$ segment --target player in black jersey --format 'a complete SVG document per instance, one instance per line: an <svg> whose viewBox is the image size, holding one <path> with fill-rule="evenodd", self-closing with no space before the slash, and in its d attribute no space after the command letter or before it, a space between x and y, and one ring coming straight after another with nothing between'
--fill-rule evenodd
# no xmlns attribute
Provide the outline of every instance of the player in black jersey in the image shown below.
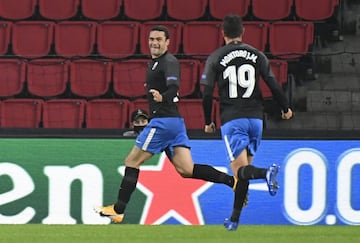
<svg viewBox="0 0 360 243"><path fill-rule="evenodd" d="M146 79L147 98L149 103L150 117L150 121L136 139L136 143L125 160L125 174L121 183L116 204L103 207L101 206L95 209L100 215L108 217L116 223L122 222L126 206L137 184L140 166L154 155L163 152L164 150L180 175L185 178L194 178L219 183L225 184L232 188L234 187L235 181L234 177L221 172L210 166L199 164L194 164L191 155L189 141L183 119L180 114L176 105L179 99L177 95L180 83L180 66L176 57L167 52L169 43L169 32L167 28L163 26L155 26L150 30L149 39L149 46L152 59L147 70Z"/></svg>
<svg viewBox="0 0 360 243"><path fill-rule="evenodd" d="M253 47L242 42L243 27L241 17L231 14L224 17L223 22L223 34L226 45L220 48L210 55L206 62L204 73L201 80L203 92L203 105L206 122L205 132L213 132L214 128L214 124L211 120L211 115L213 95L213 89L217 81L220 103L221 129L222 137L225 143L233 172L238 180L236 186L235 196L232 215L229 219L225 219L224 226L229 230L236 230L237 228L243 204L248 192L249 180L254 179L265 179L267 183L270 195L275 195L278 188L276 177L279 169L279 165L273 164L268 168L258 168L252 165L251 162L260 144L262 136L263 123L262 119L263 115L263 101L259 85L259 77L261 76L272 92L273 95L280 105L283 111L282 116L283 119L291 119L292 113L288 101L272 72L267 58L264 54Z"/></svg>

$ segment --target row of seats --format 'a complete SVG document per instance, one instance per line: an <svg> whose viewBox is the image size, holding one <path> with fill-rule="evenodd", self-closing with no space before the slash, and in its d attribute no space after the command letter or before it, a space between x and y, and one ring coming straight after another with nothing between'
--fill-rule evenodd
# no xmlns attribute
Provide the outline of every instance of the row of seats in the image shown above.
<svg viewBox="0 0 360 243"><path fill-rule="evenodd" d="M62 20L69 19L76 16L80 10L82 15L89 19L100 20L107 20L120 16L122 8L126 17L135 20L153 20L161 17L165 9L168 16L176 20L186 21L199 19L204 16L208 8L211 16L215 19L222 19L224 15L230 12L245 16L251 12L256 18L264 20L279 20L287 17L291 14L292 8L295 8L296 15L300 18L306 20L323 20L332 16L335 8L339 4L339 0L243 0L139 0L44 0L0 0L0 16L6 19L19 20L29 18L35 14L37 5L39 10L39 14L44 18L54 20Z"/></svg>
<svg viewBox="0 0 360 243"><path fill-rule="evenodd" d="M58 23L50 21L22 21L14 23L4 20L0 25L0 55L4 55L9 52L9 44L11 44L13 54L27 58L43 57L49 55L53 44L57 56L69 58L79 56L90 56L95 50L96 45L98 54L108 58L122 58L135 54L139 43L141 54L149 54L148 45L148 33L151 27L157 24L166 25L170 30L171 39L169 48L170 52L176 54L180 52L180 46L184 54L192 56L206 57L217 48L223 45L223 40L221 30L221 21L195 21L184 23L176 21L161 21L140 23L133 21L107 21L99 24L92 21L65 21ZM307 21L281 21L272 23L260 21L244 23L245 32L242 40L264 52L268 44L271 55L287 59L296 58L307 53L314 40L314 23Z"/></svg>
<svg viewBox="0 0 360 243"><path fill-rule="evenodd" d="M140 108L148 111L148 105L146 99L140 99L130 102L125 99L99 99L88 101L81 99L54 99L45 101L41 99L8 99L0 102L0 127L5 128L40 128L38 127L50 128L126 128L131 121L131 112L136 109ZM179 102L178 107L180 112L184 118L187 129L202 129L205 121L202 109L202 99L184 99ZM214 101L213 110L214 119L219 125L219 115L218 102Z"/></svg>
<svg viewBox="0 0 360 243"><path fill-rule="evenodd" d="M54 97L63 94L68 86L73 94L87 98L93 98L101 96L107 93L111 87L115 94L129 98L144 97L146 93L144 86L149 59L134 59L116 62L107 60L81 59L71 61L63 59L53 59L49 58L35 59L28 62L20 59L8 59L0 59L0 97L9 97L17 95L23 91L25 84L29 93L36 96L43 97ZM180 96L183 97L193 94L197 86L204 68L204 62L194 59L180 59L181 81L179 92ZM281 84L287 83L287 78L288 64L286 60L271 59L270 63L273 73ZM263 96L267 98L271 97L271 93L261 80L260 86L263 92Z"/></svg>

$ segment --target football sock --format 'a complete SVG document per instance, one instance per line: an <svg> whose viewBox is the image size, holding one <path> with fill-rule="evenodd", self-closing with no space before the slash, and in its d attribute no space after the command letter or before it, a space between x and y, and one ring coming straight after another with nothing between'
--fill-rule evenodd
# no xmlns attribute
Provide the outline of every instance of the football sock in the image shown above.
<svg viewBox="0 0 360 243"><path fill-rule="evenodd" d="M241 212L243 205L245 199L248 191L249 181L247 180L238 180L236 188L234 201L233 210L230 220L234 222L238 222L240 217Z"/></svg>
<svg viewBox="0 0 360 243"><path fill-rule="evenodd" d="M124 213L126 206L130 199L131 195L135 189L136 188L137 180L138 182L139 169L129 167L125 167L125 174L121 183L120 188L118 194L118 198L117 202L114 207L114 210L119 214L120 214Z"/></svg>
<svg viewBox="0 0 360 243"><path fill-rule="evenodd" d="M192 178L205 180L206 181L225 184L232 188L234 185L234 177L227 174L217 170L214 168L208 165L198 164L194 164L194 166Z"/></svg>
<svg viewBox="0 0 360 243"><path fill-rule="evenodd" d="M238 173L238 178L242 180L258 179L265 178L266 176L266 172L267 170L263 168L258 168L254 166L250 165L249 165L239 168Z"/></svg>

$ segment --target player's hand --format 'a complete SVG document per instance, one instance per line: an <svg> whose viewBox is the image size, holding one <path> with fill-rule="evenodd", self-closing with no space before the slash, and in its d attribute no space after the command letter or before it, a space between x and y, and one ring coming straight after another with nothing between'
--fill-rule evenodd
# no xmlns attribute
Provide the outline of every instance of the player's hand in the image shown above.
<svg viewBox="0 0 360 243"><path fill-rule="evenodd" d="M213 122L212 121L209 125L205 125L204 132L207 133L215 133L216 129L215 123Z"/></svg>
<svg viewBox="0 0 360 243"><path fill-rule="evenodd" d="M163 98L161 94L160 94L158 90L152 89L149 90L149 91L153 96L154 101L158 102L162 102Z"/></svg>
<svg viewBox="0 0 360 243"><path fill-rule="evenodd" d="M292 118L293 114L292 110L289 108L288 109L288 110L285 114L282 110L282 116L281 114L282 119L287 120L291 118Z"/></svg>

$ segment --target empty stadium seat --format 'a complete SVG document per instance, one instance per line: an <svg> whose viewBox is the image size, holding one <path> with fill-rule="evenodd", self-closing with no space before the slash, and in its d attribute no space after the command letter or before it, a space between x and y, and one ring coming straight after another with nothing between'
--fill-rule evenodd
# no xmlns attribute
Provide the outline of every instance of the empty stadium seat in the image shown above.
<svg viewBox="0 0 360 243"><path fill-rule="evenodd" d="M280 20L286 18L290 16L293 5L293 0L270 0L272 1L266 0L252 0L252 12L255 17L262 20L269 20L267 21L276 20Z"/></svg>
<svg viewBox="0 0 360 243"><path fill-rule="evenodd" d="M99 96L103 95L108 91L111 80L112 62L104 60L80 59L81 60L76 60L70 63L70 86L72 93L84 97L90 98Z"/></svg>
<svg viewBox="0 0 360 243"><path fill-rule="evenodd" d="M124 128L128 125L129 119L129 101L122 99L95 99L97 100L92 100L88 102L86 108L87 108L86 115L86 128Z"/></svg>
<svg viewBox="0 0 360 243"><path fill-rule="evenodd" d="M288 64L286 60L279 60L271 59L270 61L269 59L271 69L277 80L281 86L287 82L287 78ZM259 83L261 91L263 98L271 98L272 96L272 94L270 90L263 80L264 79L260 78Z"/></svg>
<svg viewBox="0 0 360 243"><path fill-rule="evenodd" d="M223 41L223 36L221 30L221 26L222 26L221 22L215 21L194 21L188 22L183 26L183 50L185 54L195 56L201 57L205 58L219 47L223 45L224 39Z"/></svg>
<svg viewBox="0 0 360 243"><path fill-rule="evenodd" d="M202 103L202 99L180 99L179 103L178 104L178 108L180 113L184 119L185 123L187 129L202 129L204 128L205 120Z"/></svg>
<svg viewBox="0 0 360 243"><path fill-rule="evenodd" d="M52 97L60 95L65 92L67 85L69 77L69 62L63 59L35 59L27 63L27 84L28 90L31 94L42 97Z"/></svg>
<svg viewBox="0 0 360 243"><path fill-rule="evenodd" d="M3 18L11 20L21 20L23 19L30 18L35 12L37 1L38 0L0 0L0 17Z"/></svg>
<svg viewBox="0 0 360 243"><path fill-rule="evenodd" d="M15 99L9 99L2 101L1 106L1 121L0 123L2 128L36 128L40 127L42 110L43 101L40 99L23 99L17 98Z"/></svg>
<svg viewBox="0 0 360 243"><path fill-rule="evenodd" d="M269 45L271 54L278 58L289 59L296 58L300 57L308 52L311 44L313 44L314 34L314 26L312 22L300 21L278 21L280 22L275 22L269 25Z"/></svg>
<svg viewBox="0 0 360 243"><path fill-rule="evenodd" d="M179 90L179 96L182 97L192 95L195 90L197 83L199 79L199 69L200 63L198 60L182 59L184 60L179 60L180 66L180 70L181 74L180 81L181 79Z"/></svg>
<svg viewBox="0 0 360 243"><path fill-rule="evenodd" d="M239 16L243 17L247 15L248 14L248 10L250 6L250 0L241 0L243 1L235 0L220 0L222 1L216 0L209 0L209 11L212 17L216 18L217 19L223 19L223 17L230 13L239 15Z"/></svg>
<svg viewBox="0 0 360 243"><path fill-rule="evenodd" d="M170 35L170 43L168 49L170 53L175 54L179 52L180 47L182 40L182 29L183 25L182 22L176 21L149 21L141 24L140 31L140 50L142 54L148 54L150 53L149 46L149 32L152 27L156 25L161 25L165 26L169 29Z"/></svg>
<svg viewBox="0 0 360 243"><path fill-rule="evenodd" d="M184 21L195 20L201 18L205 14L208 3L208 0L180 0L182 1L176 0L166 0L167 12L168 16L176 20Z"/></svg>
<svg viewBox="0 0 360 243"><path fill-rule="evenodd" d="M147 99L145 99L139 98L141 99L132 100L129 106L129 114L131 114L134 110L139 109L145 110L150 116L149 108L149 104ZM129 122L131 122L131 118L129 115Z"/></svg>
<svg viewBox="0 0 360 243"><path fill-rule="evenodd" d="M73 17L77 14L79 6L80 6L80 0L39 0L39 12L41 16L47 19L56 20L64 20L69 19Z"/></svg>
<svg viewBox="0 0 360 243"><path fill-rule="evenodd" d="M17 55L29 58L42 57L48 55L51 49L53 43L54 23L49 21L20 21L13 24L12 32L12 41L13 51L15 55Z"/></svg>
<svg viewBox="0 0 360 243"><path fill-rule="evenodd" d="M152 20L160 17L162 13L164 5L165 0L123 0L124 10L125 15L129 18L131 19L144 21L145 20Z"/></svg>
<svg viewBox="0 0 360 243"><path fill-rule="evenodd" d="M98 24L97 38L98 50L100 55L111 58L120 58L129 56L135 54L139 36L139 23L134 21L109 21Z"/></svg>
<svg viewBox="0 0 360 243"><path fill-rule="evenodd" d="M246 43L256 48L261 51L265 51L266 45L268 41L268 28L269 24L266 22L260 22L253 21L255 22L244 22L243 24L244 28L244 32L242 40Z"/></svg>
<svg viewBox="0 0 360 243"><path fill-rule="evenodd" d="M113 67L113 78L114 92L119 95L130 98L142 97L146 95L145 83L146 81L146 73L148 66L149 60L143 59L132 59L134 60L129 60L118 62L114 62Z"/></svg>
<svg viewBox="0 0 360 243"><path fill-rule="evenodd" d="M26 68L26 63L23 61L18 59L14 59L4 58L5 59L0 59L0 97L10 97L19 94L23 89L25 80Z"/></svg>
<svg viewBox="0 0 360 243"><path fill-rule="evenodd" d="M97 23L90 21L64 21L55 25L55 50L57 54L64 57L87 56L91 54L93 50L94 45L96 41L96 29Z"/></svg>
<svg viewBox="0 0 360 243"><path fill-rule="evenodd" d="M81 9L84 16L90 19L99 20L108 20L113 18L119 15L123 1L124 0L101 0L103 1L95 0L81 0Z"/></svg>
<svg viewBox="0 0 360 243"><path fill-rule="evenodd" d="M55 99L44 102L43 117L43 128L82 128L84 120L86 100L78 99Z"/></svg>
<svg viewBox="0 0 360 243"><path fill-rule="evenodd" d="M309 0L295 0L295 11L297 16L302 19L307 20L317 21L318 20L324 20L331 17L334 13L335 7L339 4L339 0L315 0L317 1Z"/></svg>
<svg viewBox="0 0 360 243"><path fill-rule="evenodd" d="M8 21L0 21L0 55L5 55L8 51L9 45L11 41L11 36L12 22Z"/></svg>

